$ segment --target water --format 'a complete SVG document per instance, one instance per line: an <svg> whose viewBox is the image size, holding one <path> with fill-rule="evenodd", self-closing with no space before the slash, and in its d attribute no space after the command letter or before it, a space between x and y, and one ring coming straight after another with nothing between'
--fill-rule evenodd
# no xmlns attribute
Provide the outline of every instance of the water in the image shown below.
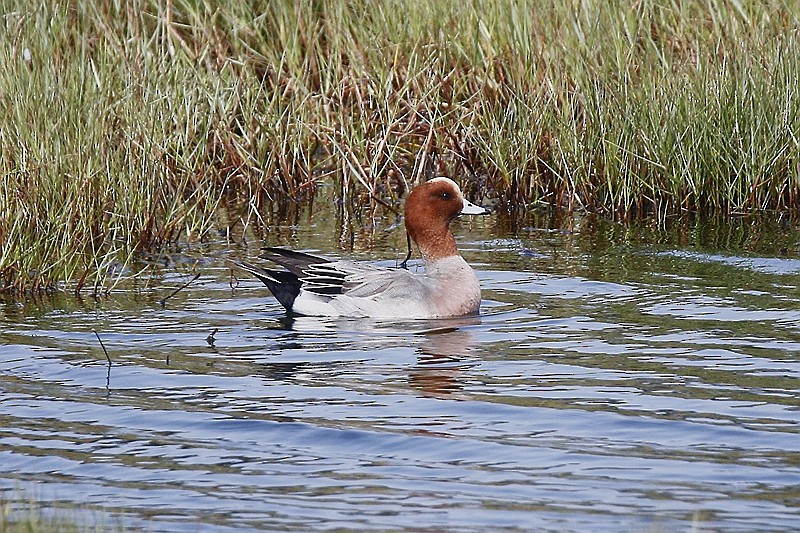
<svg viewBox="0 0 800 533"><path fill-rule="evenodd" d="M401 323L305 318L289 321L264 287L240 274L237 284L222 257L256 255L259 242L228 244L221 241L161 258L147 289L117 291L96 301L65 296L0 301L0 493L18 518L29 505L85 523L132 531L380 530L471 531L792 531L800 527L800 258L800 237L795 226L738 221L714 224L687 222L665 231L642 224L625 227L585 219L512 222L497 214L456 227L463 254L476 266L485 297L479 319ZM353 255L392 264L402 256L403 231L390 220L358 221L353 232L317 214L265 232L264 241L339 253L339 242L353 242ZM158 301L190 278L194 267L202 277L161 305ZM110 369L94 331L98 332L112 362Z"/></svg>

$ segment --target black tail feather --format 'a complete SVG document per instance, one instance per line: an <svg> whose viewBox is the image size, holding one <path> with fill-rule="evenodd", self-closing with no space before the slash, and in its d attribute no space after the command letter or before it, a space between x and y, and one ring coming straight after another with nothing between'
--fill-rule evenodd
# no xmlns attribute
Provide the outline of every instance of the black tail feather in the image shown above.
<svg viewBox="0 0 800 533"><path fill-rule="evenodd" d="M233 262L238 266L253 275L265 284L276 298L287 311L291 311L295 300L299 293L304 280L308 275L305 271L311 266L330 262L331 260L323 257L275 247L266 247L261 257L272 261L288 270L275 270L267 269L244 262Z"/></svg>
<svg viewBox="0 0 800 533"><path fill-rule="evenodd" d="M270 291L287 311L291 311L296 297L298 296L302 282L293 272L272 270L241 262L236 262L237 265L252 274L266 285Z"/></svg>
<svg viewBox="0 0 800 533"><path fill-rule="evenodd" d="M309 266L317 264L327 263L331 261L330 259L323 257L281 248L273 247L266 247L261 257L269 260L285 268L297 277L302 278L306 276L305 271Z"/></svg>

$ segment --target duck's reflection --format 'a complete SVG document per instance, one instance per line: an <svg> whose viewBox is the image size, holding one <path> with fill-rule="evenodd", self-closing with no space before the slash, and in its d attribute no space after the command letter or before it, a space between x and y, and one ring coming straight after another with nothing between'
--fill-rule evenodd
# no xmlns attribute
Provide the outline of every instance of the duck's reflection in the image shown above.
<svg viewBox="0 0 800 533"><path fill-rule="evenodd" d="M477 324L481 321L476 317L467 319L462 319L459 324L450 324L444 327L428 330L421 333L425 338L425 342L420 346L417 366L409 374L409 384L414 388L427 394L436 396L451 395L463 390L464 373L471 364L467 363L475 342L473 335L468 329L461 329L465 326Z"/></svg>
<svg viewBox="0 0 800 533"><path fill-rule="evenodd" d="M433 396L451 395L462 391L465 372L475 364L471 362L476 342L470 328L481 323L479 316L426 321L392 322L378 322L368 319L352 319L346 320L315 317L288 317L273 324L269 328L284 331L279 341L281 351L292 350L301 351L316 343L315 351L322 345L337 349L368 354L371 350L392 345L416 348L417 361L408 374L408 383L411 388ZM326 366L334 367L344 363L340 362L308 361L304 362L261 363L262 372L273 378L288 378L301 371ZM341 339L347 339L346 345Z"/></svg>

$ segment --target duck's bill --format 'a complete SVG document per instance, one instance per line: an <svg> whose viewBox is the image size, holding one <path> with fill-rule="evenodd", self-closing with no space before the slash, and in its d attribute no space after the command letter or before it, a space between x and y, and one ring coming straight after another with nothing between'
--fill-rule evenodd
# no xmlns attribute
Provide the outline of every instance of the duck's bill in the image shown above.
<svg viewBox="0 0 800 533"><path fill-rule="evenodd" d="M464 199L464 204L460 214L465 215L477 215L488 214L489 210L481 206L476 205Z"/></svg>

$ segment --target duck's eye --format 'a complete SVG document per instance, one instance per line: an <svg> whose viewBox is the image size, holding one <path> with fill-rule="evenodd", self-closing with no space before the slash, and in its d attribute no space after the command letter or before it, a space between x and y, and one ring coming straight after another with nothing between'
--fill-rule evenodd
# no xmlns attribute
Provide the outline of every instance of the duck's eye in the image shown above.
<svg viewBox="0 0 800 533"><path fill-rule="evenodd" d="M451 194L447 192L443 192L442 194L441 192L441 198L445 200L449 200L451 198Z"/></svg>

